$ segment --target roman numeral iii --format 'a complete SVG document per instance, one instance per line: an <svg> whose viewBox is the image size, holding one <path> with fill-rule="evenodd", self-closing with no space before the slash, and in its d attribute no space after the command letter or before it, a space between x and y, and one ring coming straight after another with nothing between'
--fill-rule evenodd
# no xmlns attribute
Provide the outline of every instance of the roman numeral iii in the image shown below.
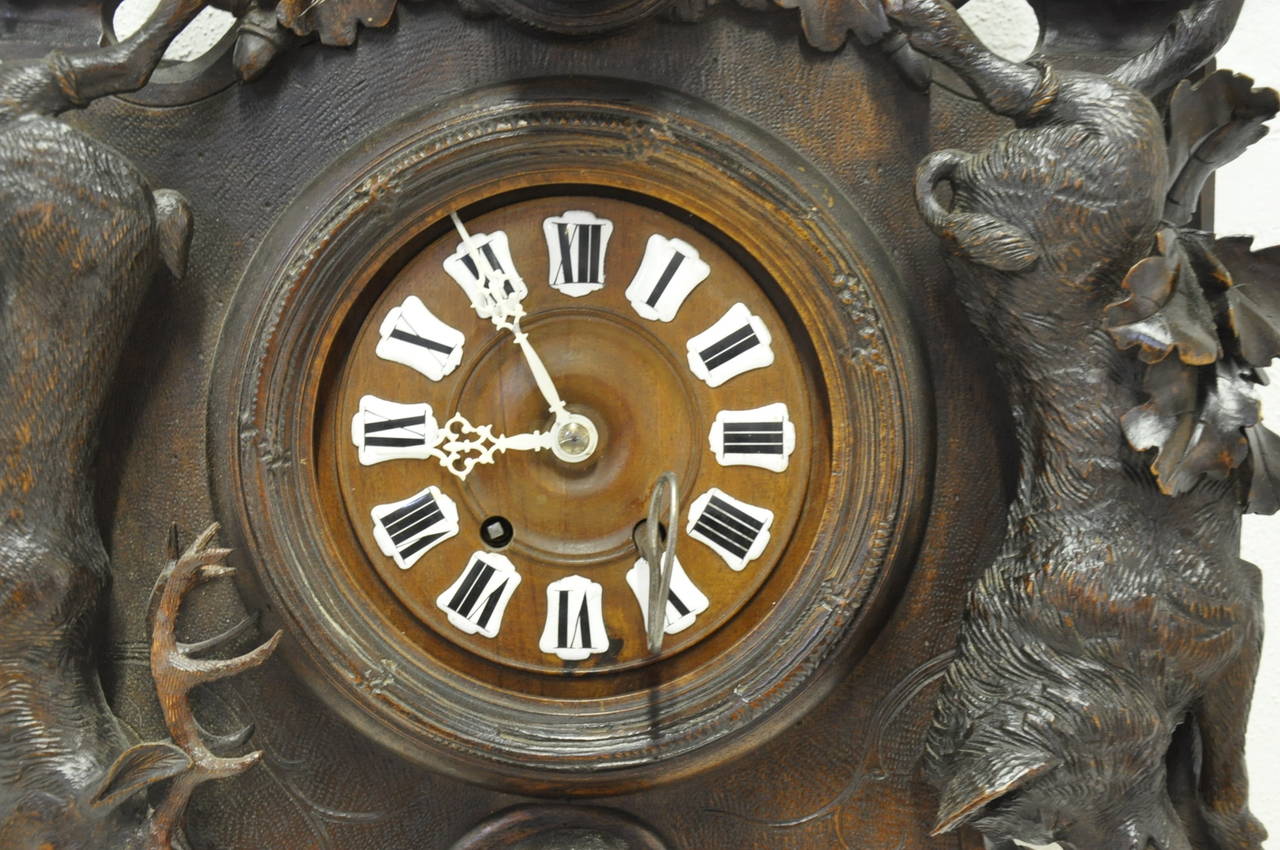
<svg viewBox="0 0 1280 850"><path fill-rule="evenodd" d="M487 638L495 638L499 633L505 608L522 579L514 565L508 558L496 553L475 552L457 580L437 598L437 605L447 616L451 624L467 634L479 634Z"/></svg>
<svg viewBox="0 0 1280 850"><path fill-rule="evenodd" d="M790 422L786 403L776 403L749 410L723 410L718 413L709 433L710 447L720 464L726 466L752 466L780 472L786 469L789 459L796 446L796 432L794 424Z"/></svg>
<svg viewBox="0 0 1280 850"><path fill-rule="evenodd" d="M714 551L735 571L742 571L748 563L761 555L770 540L769 530L774 516L772 511L739 500L716 488L712 488L696 499L690 506L686 531L691 537L706 544Z"/></svg>
<svg viewBox="0 0 1280 850"><path fill-rule="evenodd" d="M708 598L691 582L677 557L674 561L665 614L664 632L670 635L678 633L693 625L698 615L706 611L709 605ZM649 584L652 573L646 559L638 559L626 575L626 580L636 598L640 608L642 621L648 623L648 608Z"/></svg>
<svg viewBox="0 0 1280 850"><path fill-rule="evenodd" d="M613 228L613 223L587 211L567 211L561 215L544 219L543 226L549 254L549 283L551 287L567 295L579 297L601 288L605 282L605 253Z"/></svg>
<svg viewBox="0 0 1280 850"><path fill-rule="evenodd" d="M745 372L773 364L774 357L771 347L771 336L763 321L740 302L734 304L723 316L708 329L688 340L686 345L689 365L692 372L711 387L716 387Z"/></svg>
<svg viewBox="0 0 1280 850"><path fill-rule="evenodd" d="M637 314L646 319L667 322L674 320L686 298L710 273L710 266L701 259L693 246L679 239L653 235L647 241L646 250L640 266L625 293Z"/></svg>
<svg viewBox="0 0 1280 850"><path fill-rule="evenodd" d="M372 511L374 537L381 551L402 569L409 569L423 554L459 532L457 508L453 501L433 485L400 502L377 506Z"/></svg>
<svg viewBox="0 0 1280 850"><path fill-rule="evenodd" d="M464 335L434 316L417 296L411 295L400 305L391 309L380 326L380 340L375 350L377 356L383 359L409 366L433 381L438 381L452 372L461 363Z"/></svg>
<svg viewBox="0 0 1280 850"><path fill-rule="evenodd" d="M360 464L369 465L392 459L423 459L429 457L438 435L437 424L429 404L402 404L385 400L372 395L366 395L361 398L358 411L352 418L352 442L358 449Z"/></svg>
<svg viewBox="0 0 1280 850"><path fill-rule="evenodd" d="M601 585L583 577L574 575L552 582L546 588L547 616L544 630L538 645L542 652L555 655L564 660L583 660L608 649L608 637L604 628Z"/></svg>

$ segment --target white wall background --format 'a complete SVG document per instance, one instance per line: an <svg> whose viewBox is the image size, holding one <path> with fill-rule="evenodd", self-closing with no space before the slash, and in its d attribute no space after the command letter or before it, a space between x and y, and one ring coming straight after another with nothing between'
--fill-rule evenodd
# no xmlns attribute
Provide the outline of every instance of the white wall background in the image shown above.
<svg viewBox="0 0 1280 850"><path fill-rule="evenodd" d="M1246 517L1243 556L1259 566L1264 574L1266 600L1270 600L1269 630L1273 636L1266 645L1251 722L1249 741L1253 811L1272 828L1275 846L1280 846L1280 515L1273 517ZM1255 234L1255 249L1280 244L1280 126L1266 139L1218 174L1217 229L1221 235ZM1219 56L1219 66L1251 75L1261 83L1280 88L1280 56L1275 37L1280 31L1280 3L1275 0L1247 0L1235 36ZM992 48L1014 59L1027 56L1035 42L1037 22L1024 0L972 0L964 10L965 17ZM170 56L188 59L203 52L225 32L230 20L224 13L208 9L171 47ZM116 19L116 29L123 35L134 30L156 0L124 0ZM1280 382L1263 390L1266 409L1275 411L1272 428L1280 429Z"/></svg>

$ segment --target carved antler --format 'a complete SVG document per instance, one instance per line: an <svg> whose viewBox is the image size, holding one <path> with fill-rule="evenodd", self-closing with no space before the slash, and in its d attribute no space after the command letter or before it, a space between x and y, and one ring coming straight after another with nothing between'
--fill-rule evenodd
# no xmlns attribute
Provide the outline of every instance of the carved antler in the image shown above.
<svg viewBox="0 0 1280 850"><path fill-rule="evenodd" d="M209 546L218 529L216 522L204 531L179 558L177 554L176 531L171 538L169 563L158 582L161 594L153 614L152 629L151 667L166 724L175 744L191 758L191 768L174 779L164 799L154 812L150 830L150 843L154 850L171 850L174 832L180 824L193 789L207 781L235 776L256 764L263 757L260 751L233 758L219 757L208 748L190 702L190 691L198 685L232 676L261 665L274 651L283 633L278 631L258 648L237 657L223 660L208 660L191 657L194 652L214 646L241 630L237 627L212 640L188 645L177 640L176 623L184 596L198 584L234 573L234 569L220 564L231 551ZM247 733L227 739L233 741L247 739Z"/></svg>

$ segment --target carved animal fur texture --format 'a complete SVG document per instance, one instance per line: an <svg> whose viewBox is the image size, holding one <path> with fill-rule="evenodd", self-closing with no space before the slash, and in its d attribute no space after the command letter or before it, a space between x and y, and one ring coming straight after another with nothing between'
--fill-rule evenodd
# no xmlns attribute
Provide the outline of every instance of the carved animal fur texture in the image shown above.
<svg viewBox="0 0 1280 850"><path fill-rule="evenodd" d="M1016 127L978 153L942 150L921 165L917 191L924 217L950 250L959 297L993 351L1010 399L1017 439L1019 478L1002 548L970 594L956 660L948 670L926 746L926 770L941 793L937 832L973 824L992 847L1012 848L1017 841L1087 850L1259 848L1266 833L1248 811L1243 742L1261 636L1258 572L1238 557L1242 485L1228 463L1180 488L1160 487L1149 455L1126 439L1122 418L1147 400L1142 360L1109 335L1108 308L1126 300L1125 275L1155 249L1171 184L1164 121L1151 99L1208 61L1232 29L1241 0L1199 0L1185 6L1156 45L1106 76L1002 60L981 46L948 4L934 0L886 0L886 8L914 47L955 70L990 109L1013 119ZM1223 354L1215 337L1207 353L1210 365ZM941 182L954 191L947 205L938 196ZM1236 437L1249 420L1234 420Z"/></svg>
<svg viewBox="0 0 1280 850"><path fill-rule="evenodd" d="M180 788L209 777L202 750L163 742L129 745L123 728L108 708L96 670L93 647L111 567L95 519L89 478L99 422L123 345L147 289L163 265L181 275L191 226L186 204L175 192L154 191L126 157L60 122L55 115L106 94L139 88L146 82L169 40L200 10L200 0L164 0L136 36L110 48L0 64L0 393L0 582L0 847L17 849L167 848L182 807L166 806L163 820L152 818L139 791L174 776ZM173 703L186 704L181 687L164 703L169 720ZM184 586L164 594L174 615Z"/></svg>

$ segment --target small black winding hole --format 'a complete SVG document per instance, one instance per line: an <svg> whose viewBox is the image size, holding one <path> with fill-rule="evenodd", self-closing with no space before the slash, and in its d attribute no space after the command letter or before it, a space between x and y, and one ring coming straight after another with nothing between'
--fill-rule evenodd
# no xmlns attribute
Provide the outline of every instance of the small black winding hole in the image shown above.
<svg viewBox="0 0 1280 850"><path fill-rule="evenodd" d="M504 548L510 544L514 535L514 530L511 522L502 516L491 516L483 521L480 526L480 535L486 546L495 549Z"/></svg>

